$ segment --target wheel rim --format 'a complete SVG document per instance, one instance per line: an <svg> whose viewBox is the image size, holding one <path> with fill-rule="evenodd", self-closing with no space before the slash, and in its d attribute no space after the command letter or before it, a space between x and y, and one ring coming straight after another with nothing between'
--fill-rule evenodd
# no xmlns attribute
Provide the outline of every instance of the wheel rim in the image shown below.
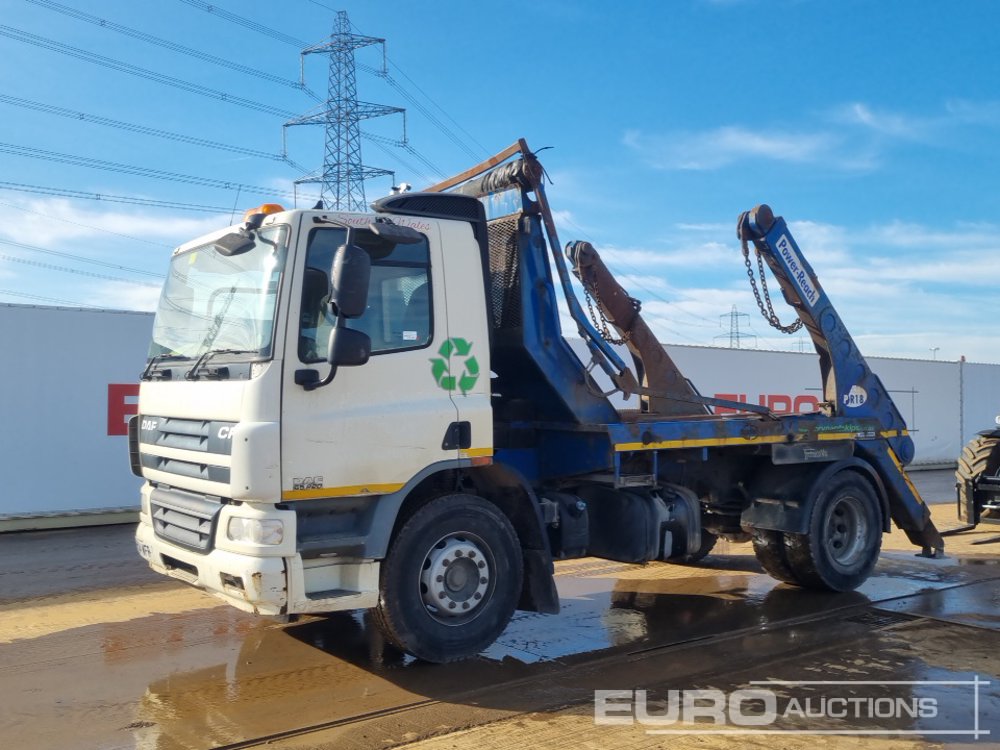
<svg viewBox="0 0 1000 750"><path fill-rule="evenodd" d="M868 548L868 540L870 528L870 521L863 499L850 495L840 497L830 508L826 520L825 547L830 559L837 567L849 571L860 561L864 559Z"/></svg>
<svg viewBox="0 0 1000 750"><path fill-rule="evenodd" d="M420 575L420 590L422 599L428 612L432 618L446 625L459 625L478 616L489 599L495 584L495 563L490 549L478 536L465 532L458 532L444 536L429 549L424 559Z"/></svg>

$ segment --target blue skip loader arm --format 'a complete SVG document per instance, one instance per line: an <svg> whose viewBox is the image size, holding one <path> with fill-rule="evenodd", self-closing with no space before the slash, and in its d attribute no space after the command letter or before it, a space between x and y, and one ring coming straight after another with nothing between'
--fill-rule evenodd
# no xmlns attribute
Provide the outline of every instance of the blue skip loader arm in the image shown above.
<svg viewBox="0 0 1000 750"><path fill-rule="evenodd" d="M875 466L887 490L892 519L925 554L934 556L943 549L943 539L931 521L929 510L903 468L913 460L914 450L905 422L878 376L869 367L796 243L783 218L775 216L768 205L761 205L739 216L737 231L746 255L752 242L759 257L766 262L780 286L786 302L794 308L811 337L819 357L824 399L819 408L829 416L878 420L878 434L857 442L857 450ZM771 312L771 323L780 326Z"/></svg>

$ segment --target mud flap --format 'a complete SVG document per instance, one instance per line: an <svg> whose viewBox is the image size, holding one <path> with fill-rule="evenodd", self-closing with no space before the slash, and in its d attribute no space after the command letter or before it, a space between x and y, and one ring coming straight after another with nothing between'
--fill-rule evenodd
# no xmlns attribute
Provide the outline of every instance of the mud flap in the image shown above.
<svg viewBox="0 0 1000 750"><path fill-rule="evenodd" d="M545 614L558 614L560 610L560 603L557 589L555 584L553 566L550 556L543 550L523 549L523 582L520 599L517 606L517 610L528 611L533 611Z"/></svg>

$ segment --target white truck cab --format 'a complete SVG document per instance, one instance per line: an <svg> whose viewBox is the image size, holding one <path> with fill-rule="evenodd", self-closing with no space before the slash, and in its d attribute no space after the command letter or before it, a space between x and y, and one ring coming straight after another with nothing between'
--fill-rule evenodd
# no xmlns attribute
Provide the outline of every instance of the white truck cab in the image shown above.
<svg viewBox="0 0 1000 750"><path fill-rule="evenodd" d="M469 222L439 218L355 214L265 206L248 212L244 226L227 228L186 243L174 251L156 316L149 360L130 437L133 470L144 478L136 546L153 569L195 585L244 610L271 615L331 611L377 604L380 566L395 515L407 490L432 472L491 460L493 431L490 397L490 351L481 249ZM361 314L339 317L330 276L338 253L349 245L367 258L369 280ZM363 368L328 363L330 334L338 325L368 336ZM393 241L391 232L377 233L380 226L409 228L406 243Z"/></svg>

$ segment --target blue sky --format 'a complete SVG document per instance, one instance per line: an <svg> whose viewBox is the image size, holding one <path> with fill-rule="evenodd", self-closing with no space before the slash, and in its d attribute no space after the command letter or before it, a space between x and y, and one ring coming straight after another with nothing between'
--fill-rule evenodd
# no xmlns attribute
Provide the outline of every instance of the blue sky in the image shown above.
<svg viewBox="0 0 1000 750"><path fill-rule="evenodd" d="M736 216L763 201L785 217L864 354L997 363L993 318L1000 267L1000 52L996 41L1000 4L985 2L762 0L676 0L668 2L377 2L213 0L214 7L295 39L319 44L330 34L336 10L346 10L358 32L384 38L395 88L368 71L382 65L377 47L357 53L359 99L408 108L406 129L414 154L384 144L402 134L401 116L366 122L365 163L390 169L417 188L464 168L521 137L543 152L562 241L590 239L643 308L665 343L728 346L732 306L738 310L743 346L809 351L808 341L772 332L757 311L734 236ZM194 0L4 0L0 44L0 301L152 309L171 246L228 222L231 211L283 196L302 171L279 159L283 121L317 106L295 83L300 73L298 48L206 11ZM324 155L320 128L294 128L287 133L288 157L304 169L317 169ZM6 189L12 185L209 207L199 211ZM312 55L305 64L307 86L320 95L326 91L326 60ZM257 71L256 76L180 52L177 45ZM388 191L389 179L368 183L369 201ZM164 40L173 50L133 36L134 31ZM81 166L86 159L115 164L110 170Z"/></svg>

